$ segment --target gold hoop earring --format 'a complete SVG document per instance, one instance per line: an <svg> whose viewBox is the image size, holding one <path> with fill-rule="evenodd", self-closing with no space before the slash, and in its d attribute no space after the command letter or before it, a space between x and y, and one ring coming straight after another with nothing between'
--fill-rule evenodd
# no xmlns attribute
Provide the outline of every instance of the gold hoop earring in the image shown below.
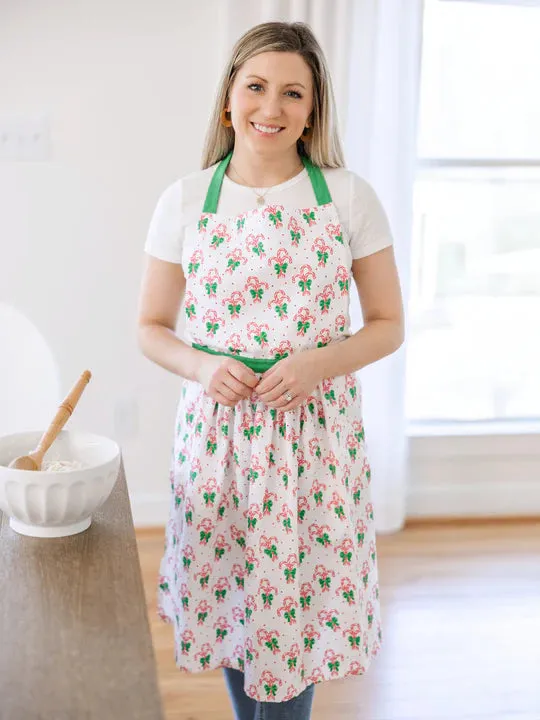
<svg viewBox="0 0 540 720"><path fill-rule="evenodd" d="M306 126L301 136L301 140L305 142L309 137L311 134L311 130L310 126Z"/></svg>
<svg viewBox="0 0 540 720"><path fill-rule="evenodd" d="M231 127L232 125L232 121L230 118L230 112L225 108L221 111L220 118L221 122L223 126L227 127ZM228 119L227 114L229 114L229 118Z"/></svg>

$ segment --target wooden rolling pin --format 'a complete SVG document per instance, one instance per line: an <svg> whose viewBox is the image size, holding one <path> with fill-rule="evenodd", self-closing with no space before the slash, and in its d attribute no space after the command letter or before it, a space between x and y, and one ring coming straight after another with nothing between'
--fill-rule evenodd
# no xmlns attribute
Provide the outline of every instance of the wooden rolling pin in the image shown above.
<svg viewBox="0 0 540 720"><path fill-rule="evenodd" d="M65 399L60 405L56 414L48 428L43 434L37 447L27 455L15 458L8 466L11 468L34 471L40 470L42 465L43 457L54 441L71 415L91 377L90 371L86 370L82 374Z"/></svg>

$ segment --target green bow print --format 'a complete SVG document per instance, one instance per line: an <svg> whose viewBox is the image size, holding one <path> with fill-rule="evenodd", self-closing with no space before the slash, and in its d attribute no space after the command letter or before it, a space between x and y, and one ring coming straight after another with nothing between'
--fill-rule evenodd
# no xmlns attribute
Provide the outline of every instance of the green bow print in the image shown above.
<svg viewBox="0 0 540 720"><path fill-rule="evenodd" d="M298 244L300 240L301 236L301 234L302 233L291 230L290 232L291 238L291 242L294 244Z"/></svg>
<svg viewBox="0 0 540 720"><path fill-rule="evenodd" d="M262 287L257 289L250 289L250 293L253 299L256 299L261 300L263 296L264 292Z"/></svg>
<svg viewBox="0 0 540 720"><path fill-rule="evenodd" d="M211 245L216 248L224 242L225 238L221 236L214 235L211 242Z"/></svg>
<svg viewBox="0 0 540 720"><path fill-rule="evenodd" d="M317 252L318 261L323 263L325 265L327 264L328 256L329 258L328 252L318 251Z"/></svg>

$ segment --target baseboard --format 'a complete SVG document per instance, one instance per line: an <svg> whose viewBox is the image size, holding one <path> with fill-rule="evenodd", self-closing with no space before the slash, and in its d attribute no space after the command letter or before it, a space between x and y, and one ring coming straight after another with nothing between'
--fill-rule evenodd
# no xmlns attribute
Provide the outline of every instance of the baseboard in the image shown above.
<svg viewBox="0 0 540 720"><path fill-rule="evenodd" d="M424 458L413 461L407 505L407 517L431 517L452 518L525 517L540 516L540 472L538 457L511 456L503 457L480 457L474 458L463 456L451 458Z"/></svg>
<svg viewBox="0 0 540 720"><path fill-rule="evenodd" d="M145 528L164 527L168 521L169 503L169 496L165 494L130 493L130 500L133 517L134 526L137 528Z"/></svg>

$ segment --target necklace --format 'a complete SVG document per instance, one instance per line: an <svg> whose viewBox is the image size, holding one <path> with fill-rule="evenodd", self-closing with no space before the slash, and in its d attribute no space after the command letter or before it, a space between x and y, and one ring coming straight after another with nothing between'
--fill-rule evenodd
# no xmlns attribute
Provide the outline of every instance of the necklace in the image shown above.
<svg viewBox="0 0 540 720"><path fill-rule="evenodd" d="M255 193L256 197L256 201L258 206L262 206L264 204L266 195L272 188L277 186L272 186L266 189L264 193L259 193L238 171L230 162L230 167L247 186ZM304 166L302 162L301 165L296 167L292 174L282 182L286 182L290 179Z"/></svg>

